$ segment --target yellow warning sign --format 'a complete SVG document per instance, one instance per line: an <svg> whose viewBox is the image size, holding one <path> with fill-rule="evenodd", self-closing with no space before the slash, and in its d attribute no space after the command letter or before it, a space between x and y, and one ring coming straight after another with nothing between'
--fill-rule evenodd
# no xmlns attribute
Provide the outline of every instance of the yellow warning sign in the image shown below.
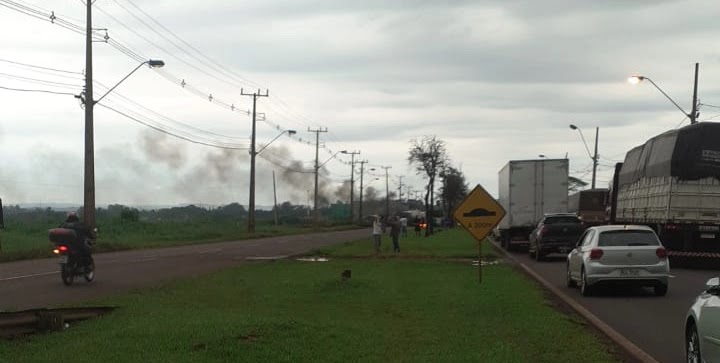
<svg viewBox="0 0 720 363"><path fill-rule="evenodd" d="M482 241L502 219L505 215L505 211L502 207L479 183L466 197L455 210L453 214L454 219L472 234L478 241Z"/></svg>

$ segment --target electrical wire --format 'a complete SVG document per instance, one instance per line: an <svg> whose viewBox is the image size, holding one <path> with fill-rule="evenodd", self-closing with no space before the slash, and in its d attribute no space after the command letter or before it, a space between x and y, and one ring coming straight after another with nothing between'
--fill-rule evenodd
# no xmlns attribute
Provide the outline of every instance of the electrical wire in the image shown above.
<svg viewBox="0 0 720 363"><path fill-rule="evenodd" d="M59 92L47 90L31 89L24 89L1 86L0 85L0 89L8 90L12 91L31 92L45 93L61 95L66 95L75 96L75 94L66 92Z"/></svg>
<svg viewBox="0 0 720 363"><path fill-rule="evenodd" d="M150 128L168 135L193 143L217 148L237 150L248 150L248 147L239 147L219 145L209 143L192 139L191 138L174 133L157 126L150 124L128 114L106 105L102 103L96 104L121 115L133 121Z"/></svg>
<svg viewBox="0 0 720 363"><path fill-rule="evenodd" d="M0 62L10 63L11 64L23 66L33 68L47 70L57 72L72 74L80 75L84 75L82 72L70 71L53 68L46 67L29 64L20 62L13 61L5 59L0 59Z"/></svg>

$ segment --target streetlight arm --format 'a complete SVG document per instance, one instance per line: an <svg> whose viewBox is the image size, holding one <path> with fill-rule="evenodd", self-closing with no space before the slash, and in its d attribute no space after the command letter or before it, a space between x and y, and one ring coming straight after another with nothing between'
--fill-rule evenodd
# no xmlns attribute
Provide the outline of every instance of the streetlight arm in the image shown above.
<svg viewBox="0 0 720 363"><path fill-rule="evenodd" d="M647 80L658 90L669 100L687 117L691 117L689 113L687 112L680 106L666 93L651 79L647 77L642 78L646 80Z"/></svg>
<svg viewBox="0 0 720 363"><path fill-rule="evenodd" d="M590 150L587 144L582 131L579 127L576 127L576 128L579 132L581 136L581 138L590 158L594 160L595 159L590 151Z"/></svg>
<svg viewBox="0 0 720 363"><path fill-rule="evenodd" d="M339 153L341 153L341 151L339 151L335 153L329 158L319 165L318 168L319 169L321 168L331 160Z"/></svg>
<svg viewBox="0 0 720 363"><path fill-rule="evenodd" d="M262 147L261 149L255 152L255 155L257 155L270 145L272 143L275 141L286 132L288 132L291 130L284 130L273 139Z"/></svg>
<svg viewBox="0 0 720 363"><path fill-rule="evenodd" d="M93 104L97 104L98 103L111 92L116 88L129 77L134 73L141 67L144 65L149 63L149 61L145 61L141 63L127 75L111 88L103 95L97 100L93 101L92 100ZM92 95L89 96L92 97Z"/></svg>

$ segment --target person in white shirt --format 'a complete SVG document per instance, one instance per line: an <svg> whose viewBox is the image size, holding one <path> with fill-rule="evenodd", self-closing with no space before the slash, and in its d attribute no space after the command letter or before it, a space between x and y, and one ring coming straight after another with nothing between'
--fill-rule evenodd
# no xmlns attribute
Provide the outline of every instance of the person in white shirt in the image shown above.
<svg viewBox="0 0 720 363"><path fill-rule="evenodd" d="M407 237L407 229L408 219L405 217L401 217L399 221L400 221L400 225L401 229L400 231L402 236L405 237Z"/></svg>
<svg viewBox="0 0 720 363"><path fill-rule="evenodd" d="M380 217L376 216L374 221L373 224L373 238L376 254L379 254L380 252L381 239L382 231L383 224Z"/></svg>

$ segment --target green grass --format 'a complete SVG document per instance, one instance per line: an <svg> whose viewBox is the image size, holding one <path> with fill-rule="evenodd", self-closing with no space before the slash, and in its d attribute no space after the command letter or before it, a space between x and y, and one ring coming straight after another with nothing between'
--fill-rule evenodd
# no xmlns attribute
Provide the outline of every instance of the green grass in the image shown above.
<svg viewBox="0 0 720 363"><path fill-rule="evenodd" d="M477 242L463 228L456 228L436 233L430 237L417 236L410 230L406 238L401 237L399 241L401 253L396 256L392 251L392 240L388 234L382 235L381 248L381 256L413 257L422 258L477 258ZM373 241L369 229L367 239L316 249L311 254L346 258L355 257L366 257L375 256ZM496 258L496 253L488 241L483 241L482 246L483 258Z"/></svg>
<svg viewBox="0 0 720 363"><path fill-rule="evenodd" d="M323 263L284 261L242 266L209 276L171 283L159 288L109 298L95 303L121 306L116 312L99 319L78 324L65 332L0 343L0 361L11 363L38 362L313 362L319 361L408 362L438 361L452 362L614 362L614 358L598 340L573 319L548 306L537 286L507 266L498 265L485 268L483 285L478 285L475 270L467 263L422 260L380 259L338 259ZM346 285L340 281L340 272L346 269L352 269L352 278Z"/></svg>
<svg viewBox="0 0 720 363"><path fill-rule="evenodd" d="M164 222L150 223L146 222L124 223L118 221L99 223L99 232L95 252L101 252L130 249L173 246L190 244L294 234L317 232L334 230L356 228L348 225L342 226L315 228L304 228L300 226L276 226L268 224L257 224L256 233L252 236L247 233L247 225L234 221L195 222L194 223ZM6 230L0 231L0 261L47 257L51 256L51 244L48 240L47 230L59 226L59 221L48 221L29 224L7 224Z"/></svg>

